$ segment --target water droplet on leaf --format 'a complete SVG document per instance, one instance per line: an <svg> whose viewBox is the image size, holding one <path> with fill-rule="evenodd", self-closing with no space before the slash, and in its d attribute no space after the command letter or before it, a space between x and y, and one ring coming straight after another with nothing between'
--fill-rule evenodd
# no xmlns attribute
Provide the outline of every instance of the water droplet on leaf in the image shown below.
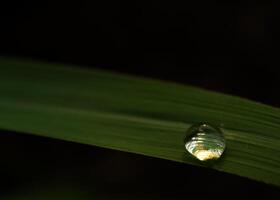
<svg viewBox="0 0 280 200"><path fill-rule="evenodd" d="M198 159L202 161L218 159L220 158L224 151L226 146L226 143L224 138L223 133L220 129L206 123L201 123L193 125L189 128L187 132L187 136L185 142L185 147L188 152Z"/></svg>

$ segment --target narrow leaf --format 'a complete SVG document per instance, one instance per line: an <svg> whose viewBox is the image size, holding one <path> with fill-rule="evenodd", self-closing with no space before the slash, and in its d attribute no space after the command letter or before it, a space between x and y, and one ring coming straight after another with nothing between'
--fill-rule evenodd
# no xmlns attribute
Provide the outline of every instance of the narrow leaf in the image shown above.
<svg viewBox="0 0 280 200"><path fill-rule="evenodd" d="M236 97L216 93L181 85L147 79L142 79L121 74L96 70L83 69L73 66L53 65L36 62L28 62L0 59L0 128L15 131L71 141L113 149L136 153L196 165L203 166L280 186L280 110L269 106ZM184 144L184 139L186 135L186 131L193 123L207 122L221 127L225 134L227 148L221 159L211 165L207 165L196 160L185 151Z"/></svg>

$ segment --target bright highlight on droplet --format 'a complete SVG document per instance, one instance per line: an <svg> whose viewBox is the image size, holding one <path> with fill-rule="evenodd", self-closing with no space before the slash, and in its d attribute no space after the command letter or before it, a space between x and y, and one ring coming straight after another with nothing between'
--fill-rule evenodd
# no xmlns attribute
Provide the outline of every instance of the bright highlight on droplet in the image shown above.
<svg viewBox="0 0 280 200"><path fill-rule="evenodd" d="M199 160L203 161L210 160L219 159L225 150L226 144L222 131L218 128L217 128L205 123L200 123L190 127L187 132L187 136L185 142L185 147L187 151Z"/></svg>

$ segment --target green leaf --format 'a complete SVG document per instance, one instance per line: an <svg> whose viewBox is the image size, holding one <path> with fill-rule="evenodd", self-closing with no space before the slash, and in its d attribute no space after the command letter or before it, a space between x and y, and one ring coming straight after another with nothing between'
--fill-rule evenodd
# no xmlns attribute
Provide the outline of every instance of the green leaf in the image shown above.
<svg viewBox="0 0 280 200"><path fill-rule="evenodd" d="M52 65L36 62L28 62L0 59L0 128L15 131L71 141L113 149L141 154L211 168L280 186L280 110L269 106L236 97L210 92L195 88L171 83L157 81L97 70L82 69L72 66ZM225 134L227 145L225 153L221 159L211 165L207 165L196 160L187 153L183 142L188 128L193 124L200 122L208 122L217 126L221 126Z"/></svg>

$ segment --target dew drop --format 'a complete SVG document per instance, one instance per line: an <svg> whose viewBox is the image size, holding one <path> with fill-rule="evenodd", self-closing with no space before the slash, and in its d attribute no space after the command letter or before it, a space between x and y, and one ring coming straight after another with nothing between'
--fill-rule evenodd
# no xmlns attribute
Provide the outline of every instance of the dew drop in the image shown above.
<svg viewBox="0 0 280 200"><path fill-rule="evenodd" d="M223 133L220 129L206 123L201 123L193 125L189 128L187 132L187 136L185 140L185 147L187 151L199 160L202 161L219 159L225 150L226 144L223 134Z"/></svg>

